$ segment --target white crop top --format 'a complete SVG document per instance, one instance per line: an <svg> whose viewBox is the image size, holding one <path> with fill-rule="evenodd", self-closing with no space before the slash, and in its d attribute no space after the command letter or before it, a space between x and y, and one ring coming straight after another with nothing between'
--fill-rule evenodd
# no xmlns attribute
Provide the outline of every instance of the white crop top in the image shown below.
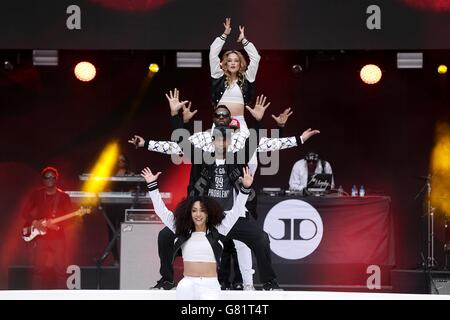
<svg viewBox="0 0 450 320"><path fill-rule="evenodd" d="M226 88L218 104L225 103L235 103L244 104L244 101L242 91L238 84L236 79L231 85Z"/></svg>
<svg viewBox="0 0 450 320"><path fill-rule="evenodd" d="M184 261L197 262L216 262L216 260L211 245L206 237L205 232L192 232L191 237L183 244L181 248Z"/></svg>

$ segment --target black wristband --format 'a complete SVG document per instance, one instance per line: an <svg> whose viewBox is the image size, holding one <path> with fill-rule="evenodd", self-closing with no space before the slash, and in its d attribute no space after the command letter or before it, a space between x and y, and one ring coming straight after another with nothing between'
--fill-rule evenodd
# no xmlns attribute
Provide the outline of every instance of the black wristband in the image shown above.
<svg viewBox="0 0 450 320"><path fill-rule="evenodd" d="M148 186L149 191L153 191L157 189L158 189L158 187L157 180L153 181L149 183L148 182L147 188Z"/></svg>
<svg viewBox="0 0 450 320"><path fill-rule="evenodd" d="M247 188L242 185L240 189L240 192L247 195L250 194L252 189L251 188Z"/></svg>
<svg viewBox="0 0 450 320"><path fill-rule="evenodd" d="M145 141L144 142L144 148L148 150L149 144L149 140Z"/></svg>

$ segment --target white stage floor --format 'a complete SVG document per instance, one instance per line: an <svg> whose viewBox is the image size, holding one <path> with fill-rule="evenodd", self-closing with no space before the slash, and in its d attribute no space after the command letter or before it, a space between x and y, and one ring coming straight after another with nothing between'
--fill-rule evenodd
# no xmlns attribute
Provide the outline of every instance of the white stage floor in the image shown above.
<svg viewBox="0 0 450 320"><path fill-rule="evenodd" d="M221 291L221 300L436 300L450 300L450 295L397 294L391 293L370 293L336 292L302 291ZM175 290L166 291L162 290L4 290L0 292L0 300L175 300Z"/></svg>

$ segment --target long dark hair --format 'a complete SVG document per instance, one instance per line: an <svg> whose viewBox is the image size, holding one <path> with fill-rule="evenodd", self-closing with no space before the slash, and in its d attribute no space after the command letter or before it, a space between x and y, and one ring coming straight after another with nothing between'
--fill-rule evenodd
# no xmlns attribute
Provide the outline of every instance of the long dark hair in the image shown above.
<svg viewBox="0 0 450 320"><path fill-rule="evenodd" d="M191 231L195 231L195 227L194 223L192 219L192 208L195 202L199 201L203 207L204 206L207 216L206 226L208 230L213 226L220 224L223 219L225 215L221 206L217 201L209 197L203 196L196 196L183 199L178 205L174 212L175 222L176 235L188 236Z"/></svg>

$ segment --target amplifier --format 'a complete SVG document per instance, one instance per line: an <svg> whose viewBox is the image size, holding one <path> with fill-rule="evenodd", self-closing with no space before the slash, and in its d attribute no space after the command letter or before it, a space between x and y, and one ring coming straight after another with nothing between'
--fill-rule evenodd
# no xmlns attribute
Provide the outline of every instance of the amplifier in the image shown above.
<svg viewBox="0 0 450 320"><path fill-rule="evenodd" d="M161 277L159 273L160 264L158 252L158 247L157 240L159 232L165 227L160 221L145 221L145 223L139 222L126 222L121 224L121 235L120 240L121 244L120 255L120 289L148 289L154 286Z"/></svg>
<svg viewBox="0 0 450 320"><path fill-rule="evenodd" d="M126 209L125 212L125 217L124 221L126 222L145 223L162 223L160 219L155 212L154 209Z"/></svg>
<svg viewBox="0 0 450 320"><path fill-rule="evenodd" d="M450 277L445 277L447 278L433 278L430 285L430 290L432 294L443 294L450 295Z"/></svg>

